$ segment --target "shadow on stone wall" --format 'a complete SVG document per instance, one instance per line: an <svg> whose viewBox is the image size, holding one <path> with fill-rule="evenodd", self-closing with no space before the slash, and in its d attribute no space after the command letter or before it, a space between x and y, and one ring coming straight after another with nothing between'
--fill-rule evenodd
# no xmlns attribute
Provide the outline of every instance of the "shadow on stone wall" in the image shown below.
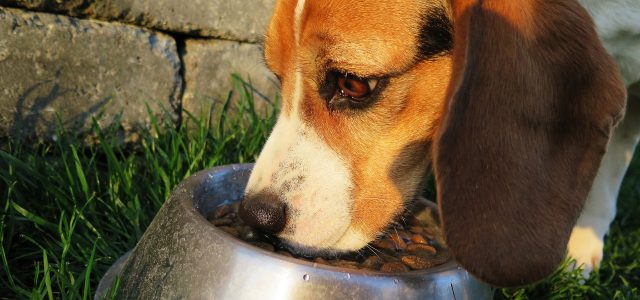
<svg viewBox="0 0 640 300"><path fill-rule="evenodd" d="M150 126L151 118L147 105L159 116L167 108L178 123L183 111L198 111L214 102L225 101L228 92L234 87L230 74L237 73L242 78L251 78L251 91L256 97L256 107L266 104L271 105L279 87L275 78L263 63L260 45L250 42L257 41L264 31L274 0L227 1L213 0L205 2L164 0L141 6L139 1L112 1L0 0L0 68L4 74L0 75L0 144L7 138L36 138L40 140L51 140L60 129L92 135L92 118L99 117L99 126L115 126L121 129L125 140ZM145 18L130 18L132 13ZM95 10L100 7L108 10Z"/></svg>
<svg viewBox="0 0 640 300"><path fill-rule="evenodd" d="M31 86L24 91L18 98L13 116L13 120L8 131L10 136L17 136L27 138L38 137L55 137L60 130L81 130L93 116L96 116L110 101L112 97L107 97L90 106L85 108L82 112L74 116L67 116L64 121L61 115L57 112L48 111L56 101L65 101L64 95L72 91L69 89L62 89L59 82L60 74L60 70L57 70L55 79L44 81Z"/></svg>

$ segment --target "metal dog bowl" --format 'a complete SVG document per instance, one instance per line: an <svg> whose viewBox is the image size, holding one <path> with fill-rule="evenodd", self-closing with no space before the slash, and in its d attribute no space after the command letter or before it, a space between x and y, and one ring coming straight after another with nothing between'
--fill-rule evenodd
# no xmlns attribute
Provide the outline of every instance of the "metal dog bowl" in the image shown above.
<svg viewBox="0 0 640 300"><path fill-rule="evenodd" d="M112 266L99 285L96 298L106 295L116 278L120 278L117 298L158 299L373 299L491 299L493 292L491 287L473 278L453 261L428 270L391 274L339 268L317 264L280 255L253 246L229 235L210 224L203 216L218 206L241 199L253 164L243 164L218 167L195 174L184 181L173 191L170 198L161 209L135 248Z"/></svg>

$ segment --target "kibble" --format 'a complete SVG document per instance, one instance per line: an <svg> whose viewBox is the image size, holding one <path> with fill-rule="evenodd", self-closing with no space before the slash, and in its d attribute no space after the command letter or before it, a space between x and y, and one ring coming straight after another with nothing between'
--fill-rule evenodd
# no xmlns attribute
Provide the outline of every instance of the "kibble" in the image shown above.
<svg viewBox="0 0 640 300"><path fill-rule="evenodd" d="M432 246L422 243L418 243L420 244L412 244L407 247L407 252L415 254L423 253L427 255L435 255L437 252L436 248Z"/></svg>
<svg viewBox="0 0 640 300"><path fill-rule="evenodd" d="M321 257L317 257L313 259L313 262L326 265L327 265L331 264L323 258Z"/></svg>
<svg viewBox="0 0 640 300"><path fill-rule="evenodd" d="M360 263L359 263L356 261L351 261L343 259L338 259L334 261L333 261L332 265L343 268L356 269L360 269Z"/></svg>
<svg viewBox="0 0 640 300"><path fill-rule="evenodd" d="M311 257L299 256L291 252L275 238L258 231L244 224L237 214L239 201L232 204L220 206L209 213L206 217L212 224L228 234L243 240L259 248L285 256L301 259L319 264L351 269L358 269L371 270L389 273L400 273L412 270L424 270L447 262L451 258L444 244L443 238L432 210L425 206L417 207L419 213L404 218L407 226L396 225L388 230L388 234L382 236L368 247L355 254L329 258L323 257Z"/></svg>
<svg viewBox="0 0 640 300"><path fill-rule="evenodd" d="M214 219L210 221L213 225L217 227L224 226L228 226L232 224L233 224L233 220L226 218L222 218L224 219Z"/></svg>
<svg viewBox="0 0 640 300"><path fill-rule="evenodd" d="M414 234L411 238L411 241L416 244L427 244L428 242L422 235L418 234Z"/></svg>
<svg viewBox="0 0 640 300"><path fill-rule="evenodd" d="M405 250L407 247L407 245L404 240L399 234L395 233L389 236L396 250L399 251Z"/></svg>
<svg viewBox="0 0 640 300"><path fill-rule="evenodd" d="M364 268L369 269L377 270L381 267L384 262L382 258L374 255L375 256L370 256L362 262L361 266Z"/></svg>
<svg viewBox="0 0 640 300"><path fill-rule="evenodd" d="M424 231L422 227L420 226L411 226L409 229L410 232L417 234L422 233Z"/></svg>
<svg viewBox="0 0 640 300"><path fill-rule="evenodd" d="M415 255L406 255L401 257L401 260L403 264L414 270L420 270L429 268L434 266L434 265L431 260L428 259L424 257Z"/></svg>
<svg viewBox="0 0 640 300"><path fill-rule="evenodd" d="M383 264L380 269L379 271L389 273L399 273L408 271L408 269L403 262L388 262L384 264Z"/></svg>

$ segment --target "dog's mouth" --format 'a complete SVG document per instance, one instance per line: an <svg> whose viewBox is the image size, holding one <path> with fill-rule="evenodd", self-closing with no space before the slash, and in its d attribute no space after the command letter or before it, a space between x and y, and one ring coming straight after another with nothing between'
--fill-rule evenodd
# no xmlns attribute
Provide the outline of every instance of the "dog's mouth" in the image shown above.
<svg viewBox="0 0 640 300"><path fill-rule="evenodd" d="M323 257L328 258L342 256L359 250L367 246L370 241L360 238L362 237L357 238L361 245L351 242L344 242L354 238L352 233L353 229L350 226L345 228L340 233L335 235L338 238L330 237L320 243L321 246L306 244L295 239L295 235L279 235L274 237L281 247L296 255L307 257Z"/></svg>
<svg viewBox="0 0 640 300"><path fill-rule="evenodd" d="M278 242L278 247L286 250L297 256L313 259L313 258L320 257L327 258L331 259L344 256L358 250L349 251L345 250L338 250L331 248L323 248L306 246L298 243L294 241L285 239L277 238Z"/></svg>
<svg viewBox="0 0 640 300"><path fill-rule="evenodd" d="M352 258L361 255L367 251L373 249L373 245L390 233L397 232L399 228L409 227L409 223L405 222L418 213L418 211L424 209L424 206L418 205L414 199L406 203L401 209L397 216L389 220L386 226L382 229L370 234L370 238L365 238L365 235L359 234L357 230L350 224L335 241L328 246L318 246L306 245L297 241L290 236L284 235L268 235L268 238L280 249L286 250L297 256L309 258L323 257L328 259L343 258Z"/></svg>
<svg viewBox="0 0 640 300"><path fill-rule="evenodd" d="M313 259L319 257L330 259L336 259L334 258L349 256L360 250L358 249L349 250L345 249L337 249L330 246L328 247L320 247L305 245L290 238L279 236L256 229L257 233L261 234L261 239L269 243L275 247L276 251L280 250L284 250L292 254L297 257L301 257L309 259Z"/></svg>

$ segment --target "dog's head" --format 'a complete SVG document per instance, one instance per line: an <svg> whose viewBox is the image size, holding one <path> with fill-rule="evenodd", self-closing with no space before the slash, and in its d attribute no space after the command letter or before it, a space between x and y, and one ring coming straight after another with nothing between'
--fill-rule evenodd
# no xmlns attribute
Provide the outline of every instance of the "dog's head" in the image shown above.
<svg viewBox="0 0 640 300"><path fill-rule="evenodd" d="M426 0L368 1L282 0L277 3L265 40L265 61L281 81L283 101L280 117L253 170L240 211L247 222L277 235L300 252L313 253L350 251L362 248L380 235L416 194L433 160L446 242L457 260L472 273L497 285L517 285L534 281L548 275L563 258L568 236L582 206L610 134L624 107L624 91L615 66L600 44L587 14L573 1L521 1L518 5L503 1L448 1Z"/></svg>

